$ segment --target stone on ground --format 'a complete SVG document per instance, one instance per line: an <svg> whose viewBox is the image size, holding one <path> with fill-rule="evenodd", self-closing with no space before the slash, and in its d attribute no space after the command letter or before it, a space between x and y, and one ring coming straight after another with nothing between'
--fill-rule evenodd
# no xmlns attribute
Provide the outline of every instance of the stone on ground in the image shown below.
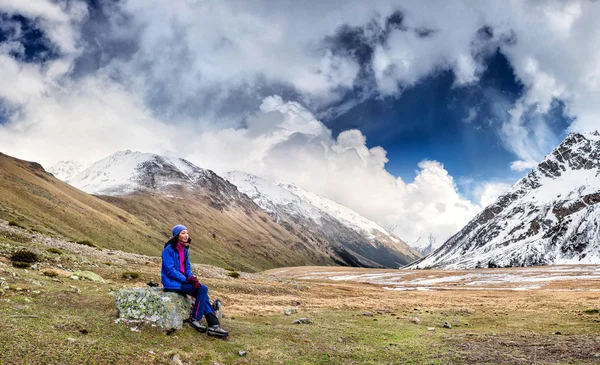
<svg viewBox="0 0 600 365"><path fill-rule="evenodd" d="M120 314L120 319L144 321L155 324L166 330L182 329L184 321L190 317L191 301L187 296L172 292L165 292L161 289L155 288L136 288L120 290L116 296L116 304Z"/></svg>
<svg viewBox="0 0 600 365"><path fill-rule="evenodd" d="M312 324L313 322L311 318L300 318L292 322L294 324Z"/></svg>
<svg viewBox="0 0 600 365"><path fill-rule="evenodd" d="M284 312L285 315L288 316L292 315L293 314L297 313L297 309L295 308L287 308Z"/></svg>

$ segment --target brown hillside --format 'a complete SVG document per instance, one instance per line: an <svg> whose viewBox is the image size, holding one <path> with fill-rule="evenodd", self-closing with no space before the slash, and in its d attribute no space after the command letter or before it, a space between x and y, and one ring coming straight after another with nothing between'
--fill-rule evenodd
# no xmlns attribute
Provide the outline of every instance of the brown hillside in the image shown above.
<svg viewBox="0 0 600 365"><path fill-rule="evenodd" d="M87 194L57 179L51 174L45 171L40 164L16 159L0 153L0 218L8 220L28 229L66 237L75 241L89 241L98 246L152 255L159 255L162 249L161 244L165 237L136 217L119 208L93 196Z"/></svg>
<svg viewBox="0 0 600 365"><path fill-rule="evenodd" d="M101 198L119 207L140 218L154 229L168 235L167 231L174 222L184 223L189 229L192 239L192 257L198 262L252 271L274 267L311 264L324 265L333 263L329 255L311 243L303 241L278 224L266 213L250 201L247 205L237 205L215 204L214 195L210 201L202 192L202 188L191 190L180 189L174 194L177 198L169 197L165 195L142 192L130 195L117 197L111 196L101 196Z"/></svg>

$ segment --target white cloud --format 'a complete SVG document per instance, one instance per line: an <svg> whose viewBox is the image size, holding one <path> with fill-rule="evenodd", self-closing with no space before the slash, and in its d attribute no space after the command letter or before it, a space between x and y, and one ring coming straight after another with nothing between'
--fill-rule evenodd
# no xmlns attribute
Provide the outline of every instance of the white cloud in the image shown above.
<svg viewBox="0 0 600 365"><path fill-rule="evenodd" d="M529 1L483 2L458 1L444 2L428 8L419 1L347 2L324 2L293 6L292 12L286 4L275 5L258 2L205 2L183 1L173 5L158 1L127 0L118 9L127 13L131 20L122 31L139 33L138 51L125 62L112 62L109 67L120 75L131 74L131 82L146 95L162 87L178 111L200 102L207 111L229 102L232 93L250 98L264 84L287 85L299 93L298 100L313 110L320 110L341 99L358 81L359 65L350 54L329 49L322 41L336 33L342 25L363 28L362 39L374 49L371 67L375 78L376 93L383 95L395 94L442 70L454 71L457 87L476 83L485 68L485 56L499 48L509 59L519 80L525 87L525 94L513 108L513 117L504 121L499 131L506 146L522 160L539 160L558 139L536 134L539 127L552 134L548 125L553 122L544 118L556 99L566 101L566 113L577 118L571 130L598 129L600 110L595 101L600 91L600 72L596 66L600 60L600 51L588 45L600 42L600 31L596 31L595 23L600 13L600 3L588 1ZM395 28L385 24L393 11L401 11L402 23ZM532 113L541 114L533 124L529 119ZM488 26L489 34L481 36L483 26ZM206 101L206 92L212 97Z"/></svg>
<svg viewBox="0 0 600 365"><path fill-rule="evenodd" d="M518 161L513 161L510 166L512 171L523 171L531 169L537 166L538 162L534 161L530 161L516 160Z"/></svg>
<svg viewBox="0 0 600 365"><path fill-rule="evenodd" d="M486 182L481 184L475 189L475 193L479 198L479 205L482 207L486 207L495 202L498 197L510 189L511 185L506 183L500 182Z"/></svg>
<svg viewBox="0 0 600 365"><path fill-rule="evenodd" d="M60 160L75 160L85 162L93 162L121 149L136 149L161 153L168 153L176 148L179 144L183 145L187 142L185 133L180 133L175 129L153 118L139 100L135 100L125 89L107 79L98 76L93 78L82 79L75 83L64 84L61 88L47 89L47 94L32 96L8 124L0 127L0 143L3 152L21 158L37 161L48 167Z"/></svg>
<svg viewBox="0 0 600 365"><path fill-rule="evenodd" d="M13 58L4 54L0 53L0 81L0 97L7 103L15 105L21 105L27 103L32 97L36 97L43 93L46 88L45 77L39 65L33 64L24 64L17 61Z"/></svg>

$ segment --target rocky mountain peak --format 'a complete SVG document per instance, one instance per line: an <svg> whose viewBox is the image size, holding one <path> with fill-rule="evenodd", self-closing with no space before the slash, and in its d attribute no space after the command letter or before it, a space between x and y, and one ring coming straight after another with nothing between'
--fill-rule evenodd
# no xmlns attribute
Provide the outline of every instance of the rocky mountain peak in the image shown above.
<svg viewBox="0 0 600 365"><path fill-rule="evenodd" d="M600 221L600 171L600 132L586 134L572 133L537 166L492 204L487 207L461 230L431 255L417 263L412 267L433 267L456 268L484 266L516 266L559 263L600 263L600 229L597 225Z"/></svg>

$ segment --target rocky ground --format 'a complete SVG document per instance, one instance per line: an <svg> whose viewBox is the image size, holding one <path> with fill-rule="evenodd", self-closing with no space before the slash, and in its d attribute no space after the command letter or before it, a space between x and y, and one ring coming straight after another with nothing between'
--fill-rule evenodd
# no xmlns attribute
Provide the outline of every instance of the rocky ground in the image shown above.
<svg viewBox="0 0 600 365"><path fill-rule="evenodd" d="M180 364L469 364L600 364L600 284L595 267L566 269L548 268L548 274L521 268L499 271L488 269L457 272L378 270L324 267L287 268L255 274L203 265L193 265L200 280L210 288L211 299L220 298L224 305L223 326L232 333L226 341L210 338L187 327L169 335L148 324L119 321L113 294L122 288L145 287L148 281L160 282L160 258L95 248L24 230L0 220L0 363L13 364ZM23 248L36 253L40 260L27 269L14 267L9 257ZM553 275L556 280L532 283L518 279ZM492 286L490 278L518 278L507 284ZM474 286L473 279L485 283Z"/></svg>

